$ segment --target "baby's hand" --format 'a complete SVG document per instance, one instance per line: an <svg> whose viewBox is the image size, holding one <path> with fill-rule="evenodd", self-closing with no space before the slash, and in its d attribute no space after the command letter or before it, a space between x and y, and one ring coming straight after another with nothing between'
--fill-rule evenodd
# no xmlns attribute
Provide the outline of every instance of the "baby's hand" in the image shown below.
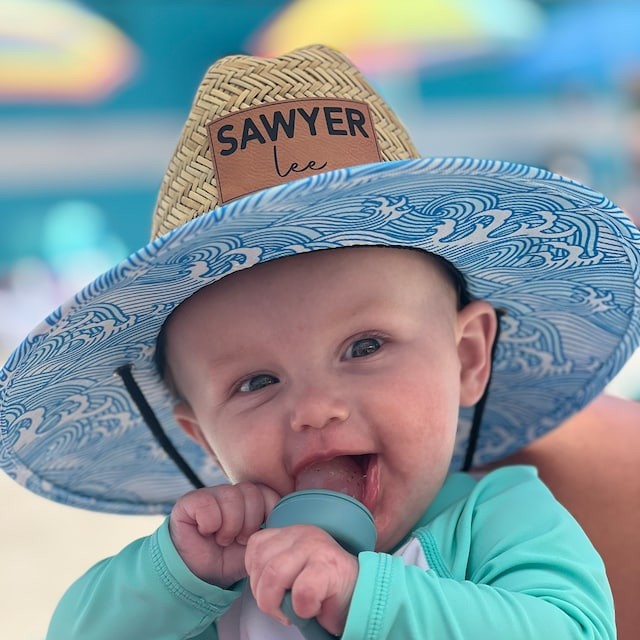
<svg viewBox="0 0 640 640"><path fill-rule="evenodd" d="M286 619L280 608L281 603L286 591L291 590L293 610L302 618L316 617L319 623L329 632L340 635L343 631L358 573L358 560L347 552L324 531L314 526L297 525L281 528L265 529L252 536L247 547L245 558L246 567L255 600L262 611L284 623Z"/></svg>
<svg viewBox="0 0 640 640"><path fill-rule="evenodd" d="M246 576L245 563L245 553L248 540L259 529L279 498L275 491L265 486L249 483L240 483L235 485L223 485L195 490L181 497L173 508L170 518L170 531L173 542L182 559L194 574L209 583L226 588Z"/></svg>

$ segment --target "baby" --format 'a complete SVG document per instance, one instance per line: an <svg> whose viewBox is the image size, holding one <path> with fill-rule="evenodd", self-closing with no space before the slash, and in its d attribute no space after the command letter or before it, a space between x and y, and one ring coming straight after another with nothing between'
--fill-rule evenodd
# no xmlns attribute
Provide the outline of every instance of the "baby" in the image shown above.
<svg viewBox="0 0 640 640"><path fill-rule="evenodd" d="M288 591L297 617L314 618L327 633L345 638L614 638L613 604L602 561L576 522L553 497L530 466L505 467L483 475L467 473L472 466L498 460L548 431L599 393L639 342L638 296L640 240L629 220L604 197L562 177L520 165L464 159L421 160L396 117L343 55L318 45L268 60L240 56L218 60L204 79L163 184L154 219L155 240L50 317L5 366L2 410L11 444L4 444L4 468L41 494L79 506L125 512L171 511L159 530L98 564L67 590L52 619L48 640L126 638L302 638L281 608ZM320 528L306 524L264 529L264 522L280 498L311 487L339 491L361 502L372 514L377 535L376 549L352 555Z"/></svg>
<svg viewBox="0 0 640 640"><path fill-rule="evenodd" d="M281 259L239 272L197 293L174 312L166 328L168 369L183 400L176 407L177 420L216 460L234 485L198 490L180 499L171 516L171 536L182 558L196 575L211 583L228 588L249 573L253 592L261 609L282 620L279 608L285 590L291 589L296 612L303 617L316 617L332 633L342 633L358 574L358 561L319 529L305 527L258 531L277 499L298 489L323 488L345 492L362 501L375 517L379 551L395 549L412 530L443 485L453 453L459 405L474 405L481 396L489 374L491 346L496 324L494 310L485 302L475 300L459 311L454 290L437 262L421 252L392 248L346 248Z"/></svg>

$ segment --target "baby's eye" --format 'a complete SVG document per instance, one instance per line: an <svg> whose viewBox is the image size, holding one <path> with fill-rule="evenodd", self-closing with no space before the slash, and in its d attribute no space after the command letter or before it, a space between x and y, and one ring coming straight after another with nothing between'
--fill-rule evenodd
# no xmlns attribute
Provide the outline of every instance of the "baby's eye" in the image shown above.
<svg viewBox="0 0 640 640"><path fill-rule="evenodd" d="M257 374L245 380L239 385L238 390L243 393L253 392L269 385L275 384L279 382L278 378L269 374Z"/></svg>
<svg viewBox="0 0 640 640"><path fill-rule="evenodd" d="M367 337L356 340L352 343L347 350L346 356L348 359L364 357L372 354L379 350L382 345L382 341L380 339L373 337Z"/></svg>

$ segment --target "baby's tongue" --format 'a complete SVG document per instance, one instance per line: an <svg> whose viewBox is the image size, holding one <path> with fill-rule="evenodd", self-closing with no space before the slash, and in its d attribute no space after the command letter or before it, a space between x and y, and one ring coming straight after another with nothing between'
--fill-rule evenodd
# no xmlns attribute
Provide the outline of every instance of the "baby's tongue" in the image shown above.
<svg viewBox="0 0 640 640"><path fill-rule="evenodd" d="M364 491L364 484L365 478L360 467L354 458L350 456L340 456L330 460L313 463L306 467L296 476L295 490L316 489L327 489L346 494L358 500L362 500Z"/></svg>

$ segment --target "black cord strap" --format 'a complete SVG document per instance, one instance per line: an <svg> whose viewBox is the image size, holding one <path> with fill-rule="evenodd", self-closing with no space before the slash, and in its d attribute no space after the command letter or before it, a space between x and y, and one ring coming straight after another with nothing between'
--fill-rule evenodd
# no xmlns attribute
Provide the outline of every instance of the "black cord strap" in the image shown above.
<svg viewBox="0 0 640 640"><path fill-rule="evenodd" d="M134 378L131 371L131 365L129 364L118 368L115 371L121 378L132 400L138 409L144 421L154 438L170 458L195 488L201 488L205 486L204 484L169 439L152 409Z"/></svg>

